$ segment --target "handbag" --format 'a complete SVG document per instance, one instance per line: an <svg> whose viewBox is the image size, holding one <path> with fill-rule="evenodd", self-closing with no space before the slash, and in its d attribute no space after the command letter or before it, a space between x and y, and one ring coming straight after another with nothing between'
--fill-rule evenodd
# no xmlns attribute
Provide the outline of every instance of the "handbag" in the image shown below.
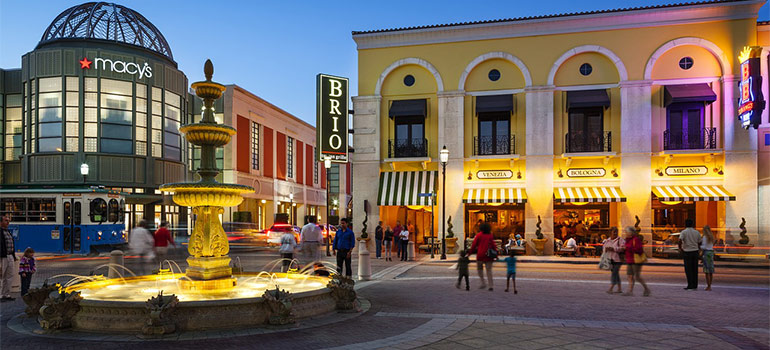
<svg viewBox="0 0 770 350"><path fill-rule="evenodd" d="M634 254L634 263L637 264L641 264L647 261L647 257L645 253L640 253L642 254Z"/></svg>
<svg viewBox="0 0 770 350"><path fill-rule="evenodd" d="M611 268L611 260L609 256L609 253L606 252L602 254L599 262L598 267L603 270L610 270Z"/></svg>
<svg viewBox="0 0 770 350"><path fill-rule="evenodd" d="M493 259L497 259L498 257L498 253L496 249L494 247L495 244L493 240L492 243L492 247L488 248L486 255L488 258Z"/></svg>

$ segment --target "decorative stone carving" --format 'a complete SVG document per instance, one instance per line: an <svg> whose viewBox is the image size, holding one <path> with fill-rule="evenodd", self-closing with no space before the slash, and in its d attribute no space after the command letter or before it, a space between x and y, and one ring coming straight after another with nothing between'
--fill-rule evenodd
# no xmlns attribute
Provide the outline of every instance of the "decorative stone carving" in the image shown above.
<svg viewBox="0 0 770 350"><path fill-rule="evenodd" d="M338 310L356 310L356 300L357 296L354 287L355 283L353 279L335 273L327 285L327 288L331 290L331 295L335 300Z"/></svg>
<svg viewBox="0 0 770 350"><path fill-rule="evenodd" d="M447 221L447 227L446 238L453 238L454 236L452 220L452 216L450 215Z"/></svg>
<svg viewBox="0 0 770 350"><path fill-rule="evenodd" d="M740 230L741 228L739 244L743 245L747 245L748 244L750 240L748 236L746 234L747 231L745 227L746 223L745 218L741 217L741 223L739 226Z"/></svg>
<svg viewBox="0 0 770 350"><path fill-rule="evenodd" d="M53 292L57 292L60 286L59 284L49 285L45 283L39 288L33 288L29 289L28 293L22 297L27 307L25 311L27 315L31 317L35 317L39 315L40 308L45 304L45 302L51 294Z"/></svg>
<svg viewBox="0 0 770 350"><path fill-rule="evenodd" d="M145 324L142 328L142 334L146 336L154 336L172 333L176 330L174 316L179 300L175 295L163 296L162 290L158 295L147 300L145 306L149 313Z"/></svg>
<svg viewBox="0 0 770 350"><path fill-rule="evenodd" d="M39 312L42 317L40 324L44 330L49 331L59 329L68 328L72 326L72 318L77 314L80 309L79 302L83 299L78 291L69 293L62 291L49 297L41 308Z"/></svg>
<svg viewBox="0 0 770 350"><path fill-rule="evenodd" d="M277 286L275 290L266 290L263 295L264 303L268 317L268 323L272 325L283 325L295 323L294 314L292 308L292 297L290 293L284 290L280 290Z"/></svg>

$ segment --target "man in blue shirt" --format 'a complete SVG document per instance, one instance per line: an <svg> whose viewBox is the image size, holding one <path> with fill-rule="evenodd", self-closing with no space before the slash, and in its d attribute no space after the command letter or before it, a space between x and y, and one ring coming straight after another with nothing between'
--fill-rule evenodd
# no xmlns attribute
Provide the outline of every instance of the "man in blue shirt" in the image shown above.
<svg viewBox="0 0 770 350"><path fill-rule="evenodd" d="M355 235L352 230L348 228L349 222L347 218L342 218L341 221L340 227L335 236L333 242L333 249L337 257L337 270L338 274L342 274L343 264L344 262L347 277L352 277L352 271L351 263L352 257L352 250L355 245Z"/></svg>

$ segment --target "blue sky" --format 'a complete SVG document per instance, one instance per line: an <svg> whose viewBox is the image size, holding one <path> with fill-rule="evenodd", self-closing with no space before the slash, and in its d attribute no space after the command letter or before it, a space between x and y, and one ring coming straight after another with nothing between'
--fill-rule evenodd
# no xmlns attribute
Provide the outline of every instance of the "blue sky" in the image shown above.
<svg viewBox="0 0 770 350"><path fill-rule="evenodd" d="M158 27L170 44L175 59L191 82L203 79L202 66L206 58L211 58L215 66L214 80L226 84L235 83L306 121L315 125L315 77L318 72L351 77L351 95L356 95L356 48L351 36L351 31L458 22L652 5L679 2L658 0L645 1L635 0L613 1L609 0L493 1L422 0L372 1L253 1L140 0L116 2L139 12ZM20 56L34 48L47 26L61 11L85 1L42 0L28 1L0 0L0 68L20 68ZM770 10L767 3L760 11L760 19L770 20Z"/></svg>

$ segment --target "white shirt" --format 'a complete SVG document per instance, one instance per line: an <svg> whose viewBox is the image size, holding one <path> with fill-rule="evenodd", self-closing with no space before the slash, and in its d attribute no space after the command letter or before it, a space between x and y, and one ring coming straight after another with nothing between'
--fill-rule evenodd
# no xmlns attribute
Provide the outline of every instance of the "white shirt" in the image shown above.
<svg viewBox="0 0 770 350"><path fill-rule="evenodd" d="M699 250L699 245L701 238L700 233L693 228L689 227L680 232L680 238L682 250L686 252L691 252Z"/></svg>
<svg viewBox="0 0 770 350"><path fill-rule="evenodd" d="M154 237L150 234L148 230L140 226L136 226L131 232L129 240L129 248L133 253L142 254L146 253L152 250L154 243Z"/></svg>
<svg viewBox="0 0 770 350"><path fill-rule="evenodd" d="M575 239L572 237L570 237L567 241L565 245L565 247L570 248L576 248L577 245Z"/></svg>
<svg viewBox="0 0 770 350"><path fill-rule="evenodd" d="M279 252L282 253L288 254L289 253L293 253L295 248L296 248L296 241L293 233L289 232L282 234L281 241L281 247L279 248Z"/></svg>
<svg viewBox="0 0 770 350"><path fill-rule="evenodd" d="M400 236L402 240L408 240L409 238L409 231L405 229L402 232L401 230Z"/></svg>
<svg viewBox="0 0 770 350"><path fill-rule="evenodd" d="M708 242L706 241L709 241L705 238L707 237L703 237L701 241L700 248L702 250L713 250L714 241Z"/></svg>
<svg viewBox="0 0 770 350"><path fill-rule="evenodd" d="M321 229L314 223L309 223L302 227L300 237L300 243L312 242L322 243L323 237Z"/></svg>

